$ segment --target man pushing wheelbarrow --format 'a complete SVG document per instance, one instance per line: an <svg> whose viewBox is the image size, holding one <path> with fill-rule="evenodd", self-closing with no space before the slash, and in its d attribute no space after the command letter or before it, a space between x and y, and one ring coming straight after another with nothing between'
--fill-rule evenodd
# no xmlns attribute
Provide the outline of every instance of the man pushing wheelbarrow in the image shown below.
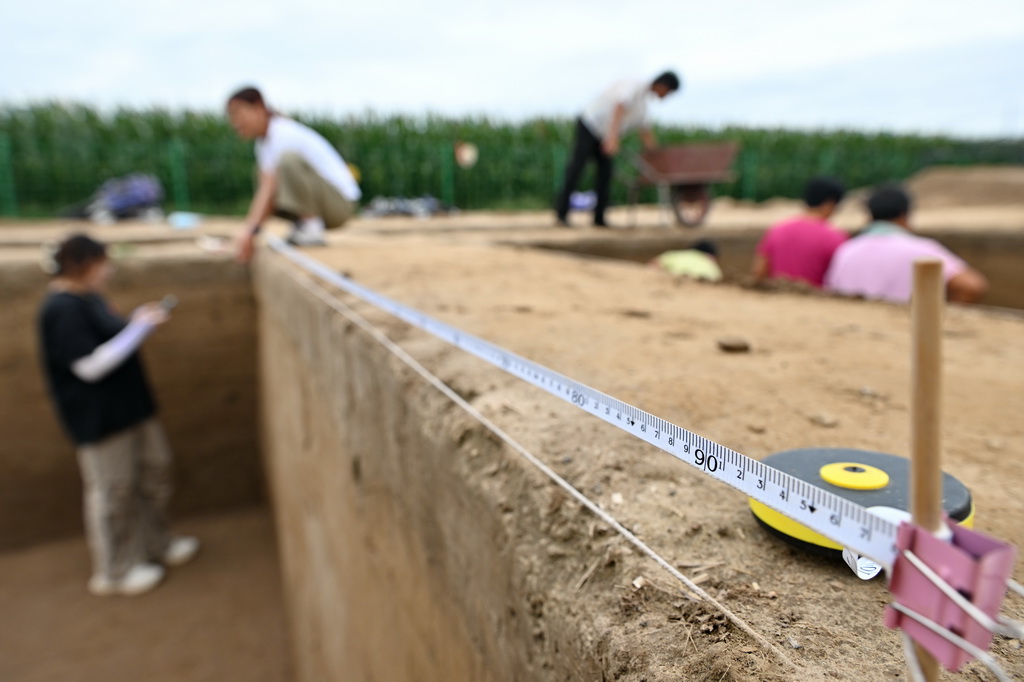
<svg viewBox="0 0 1024 682"><path fill-rule="evenodd" d="M597 166L594 215L594 226L606 228L605 211L608 205L614 158L619 150L622 136L638 129L645 148L652 149L656 146L656 139L647 122L647 104L652 97L662 99L680 88L680 80L674 72L666 71L650 82L624 80L615 83L593 100L577 120L572 155L566 169L564 184L555 202L556 224L561 227L569 227L568 219L570 198L587 163L593 158Z"/></svg>

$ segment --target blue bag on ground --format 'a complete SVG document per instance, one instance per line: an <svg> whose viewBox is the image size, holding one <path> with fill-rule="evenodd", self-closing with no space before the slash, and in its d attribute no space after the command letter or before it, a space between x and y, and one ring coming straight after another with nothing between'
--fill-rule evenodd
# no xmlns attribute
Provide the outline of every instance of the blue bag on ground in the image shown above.
<svg viewBox="0 0 1024 682"><path fill-rule="evenodd" d="M159 207L164 197L163 189L157 177L146 174L132 174L106 181L97 192L90 207L90 213L97 211L106 211L115 218L135 217L147 209Z"/></svg>
<svg viewBox="0 0 1024 682"><path fill-rule="evenodd" d="M95 222L108 223L127 218L162 218L160 206L164 198L164 192L160 181L153 175L141 173L134 173L120 177L109 179L87 200L62 212L63 216L89 219Z"/></svg>

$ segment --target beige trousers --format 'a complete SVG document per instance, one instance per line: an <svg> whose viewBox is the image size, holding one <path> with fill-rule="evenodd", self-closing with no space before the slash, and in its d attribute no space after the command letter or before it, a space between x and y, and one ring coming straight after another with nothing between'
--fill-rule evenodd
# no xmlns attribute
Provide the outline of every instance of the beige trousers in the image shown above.
<svg viewBox="0 0 1024 682"><path fill-rule="evenodd" d="M355 205L343 197L338 190L315 171L305 158L296 153L288 152L281 156L277 169L277 185L275 199L275 211L288 213L297 216L321 216L327 228L341 227L354 213Z"/></svg>
<svg viewBox="0 0 1024 682"><path fill-rule="evenodd" d="M162 426L155 417L115 434L99 442L79 447L77 454L84 485L84 506L86 533L95 574L114 581L120 578L136 564L160 560L171 540L167 524L167 507L173 490L172 473L172 453Z"/></svg>

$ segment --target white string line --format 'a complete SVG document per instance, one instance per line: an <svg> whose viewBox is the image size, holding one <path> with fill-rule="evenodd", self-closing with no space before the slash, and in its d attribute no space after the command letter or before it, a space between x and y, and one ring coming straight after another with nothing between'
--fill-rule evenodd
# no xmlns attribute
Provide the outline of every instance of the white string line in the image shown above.
<svg viewBox="0 0 1024 682"><path fill-rule="evenodd" d="M307 270L311 272L315 272L319 277L334 284L339 289L348 293L352 293L356 298L363 299L364 295L358 291L349 291L347 286L334 282L330 275L333 275L334 273L321 264L306 257L301 259L309 262L310 263L305 265L297 259L277 248L272 244L271 246L277 251L281 252L284 255L290 260L294 262L298 269ZM997 624L990 620L986 624L990 629L999 634L1010 637L1020 637L1022 632L1024 632L1020 623L1018 623L1010 619L1000 616ZM389 312L399 318L417 327L416 321L406 319L406 315L402 314L402 312L397 312L393 311L387 306L383 306L383 309ZM1008 581L1008 587L1016 593L1024 595L1024 590L1019 583L1017 583L1010 578ZM453 340L442 337L437 331L427 330L425 327L424 330L442 338L462 349L462 346L459 342L459 338L457 334ZM473 355L477 355L486 361L490 361L478 352L471 349L465 348L466 351ZM366 300L371 306L378 307L378 305L374 300L367 298ZM509 440L507 441L514 449L518 449L518 444L513 441ZM480 414L478 420L487 425L487 420ZM524 450L522 454L528 458L532 455ZM976 618L977 620L982 621L988 617L983 614L982 618ZM525 379L528 383L532 383L529 377L519 377ZM495 431L496 427L491 429L500 437L503 435ZM399 305L384 299L382 299L392 305ZM454 402L461 404L457 398L453 398ZM671 566L665 568L670 572L672 572ZM472 413L473 409L467 408L467 412ZM543 469L542 464L537 464L538 467ZM331 306L331 301L324 300ZM512 371L508 370L503 364L503 368L507 371ZM777 655L780 655L777 649L775 651ZM724 607L718 606L724 611L725 611ZM595 512L599 517L602 514ZM911 658L908 658L908 661L915 660ZM895 545L893 548L893 552L895 552ZM303 277L307 277L306 272ZM317 293L310 290L313 294ZM513 371L513 374L520 375L514 372ZM660 558L655 556L656 560ZM712 600L708 597L710 601L715 602ZM357 315L359 313L352 312ZM910 672L913 676L913 671ZM671 452L670 452L670 454L676 454ZM785 660L784 656L781 657ZM310 287L304 287L308 289ZM642 440L648 440L642 438ZM588 506L585 503L584 506Z"/></svg>
<svg viewBox="0 0 1024 682"><path fill-rule="evenodd" d="M736 626L773 654L782 664L795 669L796 665L777 647L756 631L742 619L688 578L630 531L495 424L371 323L349 306L315 282L304 272L296 270L290 275L295 281L366 332L428 382L537 468L555 483L642 552L652 559L694 593L715 607Z"/></svg>
<svg viewBox="0 0 1024 682"><path fill-rule="evenodd" d="M950 585L912 551L904 549L904 556L936 587L952 602L990 632L1007 637L1021 637L1021 626L1010 619L994 619L968 600Z"/></svg>
<svg viewBox="0 0 1024 682"><path fill-rule="evenodd" d="M986 666L996 677L1001 682L1011 682L993 656L988 652L952 632L930 619L899 603L892 603L890 607L909 617L937 635L943 638L972 655Z"/></svg>
<svg viewBox="0 0 1024 682"><path fill-rule="evenodd" d="M1000 624L1009 630L1013 634L1007 635L1018 639L1024 639L1024 624L1002 615L998 619ZM1014 593L1019 596L1024 596L1024 586L1012 578L1008 578L1007 583L1008 588Z"/></svg>
<svg viewBox="0 0 1024 682"><path fill-rule="evenodd" d="M533 386L574 405L594 416L654 446L723 483L795 520L802 519L810 528L890 569L897 555L895 524L840 496L742 454L604 393L483 339L435 319L341 276L329 267L271 237L267 245L319 280L438 338L507 372ZM835 512L827 518L810 516L819 508Z"/></svg>

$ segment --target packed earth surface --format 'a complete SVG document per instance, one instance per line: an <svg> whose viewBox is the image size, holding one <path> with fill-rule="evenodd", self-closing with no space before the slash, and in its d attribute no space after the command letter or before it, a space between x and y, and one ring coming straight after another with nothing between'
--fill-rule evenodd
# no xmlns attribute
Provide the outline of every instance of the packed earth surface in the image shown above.
<svg viewBox="0 0 1024 682"><path fill-rule="evenodd" d="M587 228L586 216L572 216L578 228L555 229L550 214L466 213L448 217L359 219L329 236L329 246L305 252L365 286L755 459L793 448L842 447L909 455L911 331L909 307L826 296L792 287L753 288L738 271L720 285L678 279L639 262L574 254L551 247L586 238L628 244L667 236L723 238L738 230L759 230L801 209L798 202L779 200L760 205L718 200L705 227L690 232L662 225L656 208L642 207L633 230L626 209L612 211L613 230ZM882 578L863 583L840 561L809 554L770 536L757 524L743 495L662 452L456 349L421 353L426 335L350 297L339 294L487 416L731 611L733 619L695 596L656 563L636 551L600 521L552 488L538 563L571 567L576 577L554 604L531 604L537 609L601 614L582 626L609 633L612 680L907 680L901 641L881 620L889 595ZM86 553L80 539L0 556L0 678L16 680L82 679L288 679L287 650L269 521L255 513L231 518L189 520L209 549L166 586L136 601L101 602L85 594ZM977 530L1024 546L1024 420L1024 314L1011 308L950 306L943 321L943 466L973 492ZM914 223L924 235L953 229L1003 234L1024 232L1024 169L933 170L911 181L920 207ZM236 219L206 219L196 232L133 224L98 228L100 237L126 241L120 257L139 258L191 251L239 229ZM0 251L9 259L38 259L38 243L68 232L72 224L0 222ZM992 649L1010 676L1024 678L1024 653L1018 640L995 638ZM84 651L76 646L84 628L102 629L106 649ZM851 199L836 219L847 230L865 223L861 207ZM995 679L975 661L947 679ZM718 347L724 337L741 337L749 351L729 354ZM1009 598L1006 613L1024 621L1024 600ZM616 659L615 650L647 652Z"/></svg>

